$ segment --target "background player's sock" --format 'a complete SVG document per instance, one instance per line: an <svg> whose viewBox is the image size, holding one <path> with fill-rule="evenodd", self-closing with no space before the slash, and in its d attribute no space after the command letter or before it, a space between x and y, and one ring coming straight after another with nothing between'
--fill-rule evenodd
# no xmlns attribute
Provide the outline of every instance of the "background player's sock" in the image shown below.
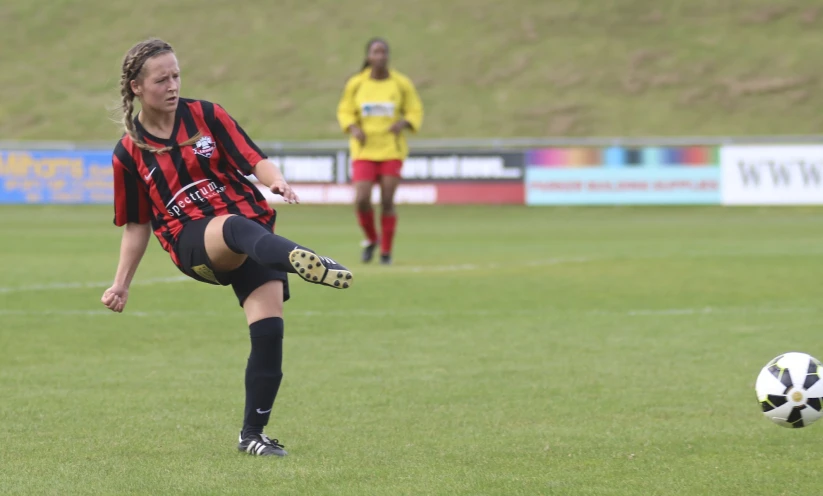
<svg viewBox="0 0 823 496"><path fill-rule="evenodd" d="M394 237L397 220L396 214L383 214L381 218L381 227L382 231L381 236L381 254L390 254L392 250L393 239Z"/></svg>
<svg viewBox="0 0 823 496"><path fill-rule="evenodd" d="M247 365L245 380L246 400L242 437L252 434L260 434L268 423L273 404L279 389L283 375L282 370L282 361L284 322L282 318L274 317L255 322L250 325L251 350Z"/></svg>
<svg viewBox="0 0 823 496"><path fill-rule="evenodd" d="M223 226L224 241L233 252L245 254L262 265L276 270L295 273L296 271L289 261L289 254L296 247L312 251L281 236L276 235L261 225L249 219L238 216L231 216L225 222Z"/></svg>
<svg viewBox="0 0 823 496"><path fill-rule="evenodd" d="M377 241L378 237L375 225L374 211L372 209L365 211L357 210L358 221L366 237L366 240L373 244Z"/></svg>

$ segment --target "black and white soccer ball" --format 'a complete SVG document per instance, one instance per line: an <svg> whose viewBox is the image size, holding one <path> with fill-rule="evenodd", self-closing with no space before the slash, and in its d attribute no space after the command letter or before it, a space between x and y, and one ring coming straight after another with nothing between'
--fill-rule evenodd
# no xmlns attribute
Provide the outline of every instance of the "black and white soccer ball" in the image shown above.
<svg viewBox="0 0 823 496"><path fill-rule="evenodd" d="M770 361L761 371L757 379L755 387L758 400L766 417L777 424L786 427L799 428L809 426L822 416L821 407L823 403L823 381L821 377L823 366L819 360L805 353L791 352L779 356Z"/></svg>

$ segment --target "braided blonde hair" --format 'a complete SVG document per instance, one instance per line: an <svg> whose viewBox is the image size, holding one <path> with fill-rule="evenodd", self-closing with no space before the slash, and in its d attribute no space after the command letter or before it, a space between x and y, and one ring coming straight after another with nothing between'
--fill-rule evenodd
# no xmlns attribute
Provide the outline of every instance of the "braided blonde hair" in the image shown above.
<svg viewBox="0 0 823 496"><path fill-rule="evenodd" d="M143 67L148 60L156 56L167 53L174 53L173 48L163 40L152 38L136 44L125 55L122 65L120 86L122 102L120 108L123 112L122 121L124 129L138 148L154 153L159 154L172 150L173 146L158 148L150 145L141 140L137 133L133 120L134 104L135 95L130 82L139 78ZM185 146L195 144L202 134L198 133L178 146Z"/></svg>

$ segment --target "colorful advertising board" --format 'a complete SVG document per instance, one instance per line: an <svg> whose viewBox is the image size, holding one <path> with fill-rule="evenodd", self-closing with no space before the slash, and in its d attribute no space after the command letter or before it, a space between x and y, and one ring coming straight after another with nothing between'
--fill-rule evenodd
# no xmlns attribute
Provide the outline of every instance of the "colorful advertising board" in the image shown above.
<svg viewBox="0 0 823 496"><path fill-rule="evenodd" d="M717 147L692 146L688 147L647 147L637 148L615 147L559 148L532 150L526 153L525 195L527 205L691 205L719 204L720 200L720 171L717 165Z"/></svg>

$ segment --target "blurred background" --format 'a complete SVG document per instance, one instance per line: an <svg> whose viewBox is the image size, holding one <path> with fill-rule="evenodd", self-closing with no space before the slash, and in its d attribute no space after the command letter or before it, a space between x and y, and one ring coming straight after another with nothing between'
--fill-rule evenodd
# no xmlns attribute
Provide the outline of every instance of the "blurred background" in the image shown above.
<svg viewBox="0 0 823 496"><path fill-rule="evenodd" d="M344 82L361 64L366 40L373 36L385 36L392 46L393 65L413 78L428 109L423 138L813 134L821 128L818 51L823 12L818 2L703 0L656 2L632 0L601 2L519 0L503 8L499 2L480 0L382 2L375 0L301 2L296 0L227 2L210 0L118 2L5 0L3 6L0 136L8 140L117 140L120 130L106 121L104 109L118 100L119 63L130 45L151 35L163 38L176 48L184 75L185 95L222 102L258 140L307 140L340 138L333 112Z"/></svg>
<svg viewBox="0 0 823 496"><path fill-rule="evenodd" d="M518 1L504 8L497 2L480 0L382 2L361 0L346 2L256 1L94 2L6 0L2 7L0 78L0 137L4 150L0 202L37 202L54 196L58 202L111 202L106 176L106 153L46 155L35 152L63 148L109 151L122 132L115 120L122 55L134 42L156 35L175 46L183 72L183 96L220 102L281 165L292 182L329 185L349 182L347 147L334 116L344 82L361 66L366 40L379 34L391 43L392 66L413 79L426 106L425 125L414 141L404 177L417 183L439 183L424 189L401 188L399 202L478 203L492 184L448 185L457 179L496 181L498 202L543 204L720 203L722 185L719 180L720 143L813 143L823 123L818 54L823 7L816 2L699 0L662 2L624 0L612 2ZM574 167L653 167L660 166L712 166L713 170L638 174L545 170ZM44 183L33 166L44 158L78 160L72 181ZM348 202L352 196L347 188L312 187L304 190L305 201ZM637 188L652 188L655 180L672 181L659 195L640 195ZM810 148L796 156L772 155L780 162L815 158ZM532 180L524 180L528 166L542 167ZM591 180L605 180L600 190L585 189ZM747 174L759 175L758 163L747 163ZM629 188L627 194L612 196L594 194ZM802 174L789 163L781 175ZM8 155L8 149L32 153ZM735 185L748 177L729 178Z"/></svg>

